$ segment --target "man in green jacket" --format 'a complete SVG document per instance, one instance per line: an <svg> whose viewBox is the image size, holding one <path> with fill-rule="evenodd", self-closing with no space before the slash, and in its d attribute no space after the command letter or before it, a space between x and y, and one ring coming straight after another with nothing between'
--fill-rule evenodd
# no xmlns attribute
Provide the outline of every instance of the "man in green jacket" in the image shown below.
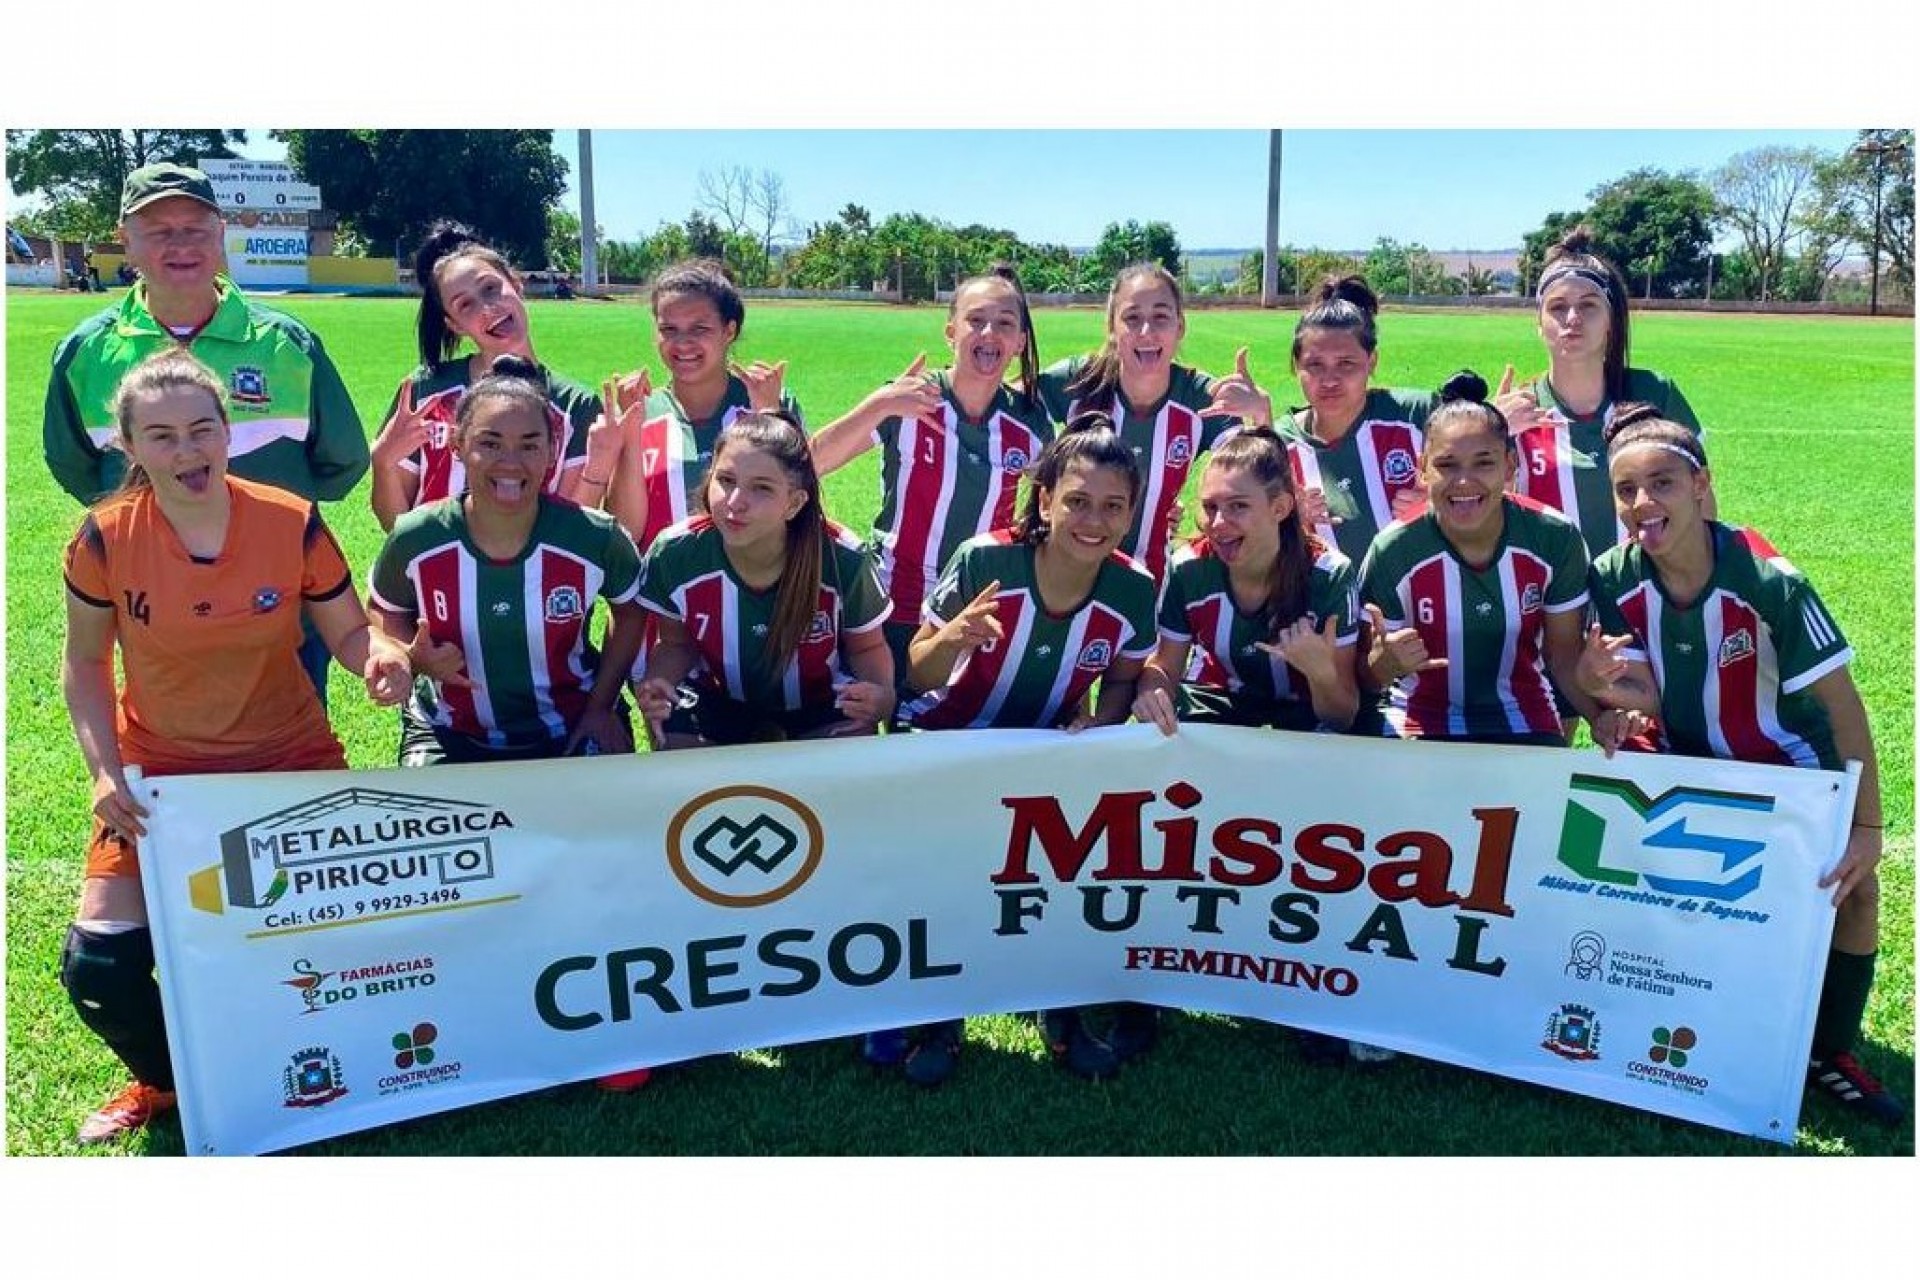
<svg viewBox="0 0 1920 1280"><path fill-rule="evenodd" d="M224 273L223 226L211 183L199 169L162 162L131 172L123 188L120 235L139 278L121 303L83 322L56 347L43 420L44 451L54 479L82 504L90 504L117 487L126 469L109 409L123 374L152 353L175 344L187 346L227 387L231 413L230 469L235 475L281 487L315 501L342 499L369 468L368 443L350 397L318 338L296 319L249 301ZM301 658L325 700L327 652L309 627Z"/></svg>

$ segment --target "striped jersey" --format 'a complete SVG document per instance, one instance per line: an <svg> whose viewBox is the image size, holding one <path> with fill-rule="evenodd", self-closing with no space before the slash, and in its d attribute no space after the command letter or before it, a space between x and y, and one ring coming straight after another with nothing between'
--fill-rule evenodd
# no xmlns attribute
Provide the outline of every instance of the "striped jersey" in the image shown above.
<svg viewBox="0 0 1920 1280"><path fill-rule="evenodd" d="M589 616L596 596L617 604L633 600L639 587L639 557L630 539L609 515L543 496L526 547L513 560L493 560L473 545L460 499L448 499L402 514L376 559L371 576L371 603L387 612L424 619L433 642L459 645L472 688L416 682L415 706L428 722L499 750L563 742L579 720L594 684L598 655L588 643Z"/></svg>
<svg viewBox="0 0 1920 1280"><path fill-rule="evenodd" d="M1379 534L1360 569L1359 602L1376 604L1390 630L1413 626L1420 634L1430 658L1447 658L1448 666L1407 675L1393 690L1387 719L1403 737L1444 737L1563 732L1542 659L1546 616L1582 609L1588 600L1585 547L1573 525L1557 513L1510 494L1504 497L1503 531L1496 555L1486 567L1478 570L1464 563L1442 534L1435 516L1424 508Z"/></svg>
<svg viewBox="0 0 1920 1280"><path fill-rule="evenodd" d="M1140 464L1143 483L1133 525L1120 550L1140 559L1157 582L1163 576L1175 532L1175 506L1202 453L1210 451L1221 438L1242 425L1237 419L1201 417L1201 412L1213 401L1215 378L1179 363L1172 366L1169 390L1165 398L1144 413L1134 413L1117 387L1104 404L1069 399L1066 389L1088 365L1089 357L1079 356L1054 364L1039 375L1039 390L1048 413L1061 428L1080 411L1099 410L1108 413Z"/></svg>
<svg viewBox="0 0 1920 1280"><path fill-rule="evenodd" d="M1715 564L1702 594L1685 609L1671 602L1660 588L1650 559L1636 543L1606 549L1593 565L1591 580L1599 624L1607 635L1631 634L1634 643L1622 656L1649 663L1661 693L1661 724L1672 750L1680 754L1840 770L1825 709L1807 688L1851 660L1853 652L1808 580L1756 531L1709 522Z"/></svg>
<svg viewBox="0 0 1920 1280"><path fill-rule="evenodd" d="M419 481L413 506L420 507L465 493L465 471L451 438L457 410L473 381L467 356L416 369L409 379L414 410L425 419L426 439L422 446L398 465ZM555 462L543 484L548 493L556 490L566 472L584 465L588 429L603 411L599 395L549 370L547 415ZM385 415L389 420L399 405L398 390Z"/></svg>
<svg viewBox="0 0 1920 1280"><path fill-rule="evenodd" d="M872 440L883 448L881 504L870 542L882 586L892 603L891 622L918 627L926 593L959 546L969 538L1014 523L1016 493L1021 476L1053 435L1044 411L1015 388L1002 386L980 419L968 418L954 394L948 370L932 376L943 397L938 414L915 419L887 418L875 429Z"/></svg>
<svg viewBox="0 0 1920 1280"><path fill-rule="evenodd" d="M700 515L664 530L647 552L640 601L648 610L683 623L698 651L699 662L691 677L698 687L766 711L794 711L832 706L836 681L843 678L841 636L874 631L885 621L889 610L871 563L857 537L828 520L827 541L815 614L805 636L783 668L774 670L764 652L778 596L778 584L759 591L742 582L726 555L722 538L708 515Z"/></svg>
<svg viewBox="0 0 1920 1280"><path fill-rule="evenodd" d="M1287 416L1278 429L1287 446L1296 489L1318 488L1324 493L1329 514L1341 523L1323 522L1313 530L1324 542L1338 547L1347 558L1358 563L1381 530L1393 522L1393 499L1406 490L1423 497L1417 472L1425 422L1437 402L1432 393L1405 389L1372 388L1356 422L1339 440L1328 444L1317 439L1310 428L1310 411L1302 409Z"/></svg>
<svg viewBox="0 0 1920 1280"><path fill-rule="evenodd" d="M1546 422L1513 434L1519 463L1513 489L1576 521L1593 557L1624 540L1626 533L1615 512L1602 433L1615 412L1615 401L1604 402L1591 417L1575 417L1559 401L1544 374L1531 386ZM1649 402L1666 418L1699 432L1699 424L1689 404L1670 380L1655 372L1629 367L1623 402Z"/></svg>
<svg viewBox="0 0 1920 1280"><path fill-rule="evenodd" d="M1187 677L1196 683L1267 700L1301 704L1304 729L1314 728L1309 684L1288 662L1256 647L1271 636L1258 615L1242 612L1232 596L1228 568L1204 537L1175 550L1158 601L1158 635L1163 639L1192 645ZM1318 630L1329 617L1337 618L1335 645L1348 649L1357 642L1353 562L1331 548L1315 558L1310 571L1306 620ZM1280 626L1290 625L1297 619L1281 618Z"/></svg>
<svg viewBox="0 0 1920 1280"><path fill-rule="evenodd" d="M639 437L641 472L647 500L645 524L636 542L644 552L665 528L685 521L693 514L693 500L711 462L719 433L750 408L750 394L743 380L729 374L725 394L713 414L698 421L690 417L669 386L653 390L647 401ZM782 408L800 420L800 407L791 393L782 391Z"/></svg>
<svg viewBox="0 0 1920 1280"><path fill-rule="evenodd" d="M1117 550L1102 563L1087 599L1071 614L1051 614L1044 605L1035 576L1035 548L1020 541L1012 530L1000 529L969 540L956 553L927 602L923 621L937 627L959 614L990 582L999 581L995 614L1003 633L1000 640L973 650L958 661L945 686L914 699L900 710L903 721L923 729L1054 727L1076 710L1095 682L1116 659L1145 661L1155 646L1154 581L1139 562Z"/></svg>

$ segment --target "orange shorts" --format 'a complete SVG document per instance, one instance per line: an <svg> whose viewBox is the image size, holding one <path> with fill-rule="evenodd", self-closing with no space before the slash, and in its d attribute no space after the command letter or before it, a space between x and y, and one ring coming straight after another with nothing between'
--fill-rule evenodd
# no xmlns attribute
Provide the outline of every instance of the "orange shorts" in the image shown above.
<svg viewBox="0 0 1920 1280"><path fill-rule="evenodd" d="M185 767L144 767L147 778L188 773L277 772L340 769L347 767L342 746L330 733L326 738L310 740L265 761L211 761ZM109 829L96 815L92 820L92 833L86 850L85 875L89 878L132 877L140 873L135 839Z"/></svg>

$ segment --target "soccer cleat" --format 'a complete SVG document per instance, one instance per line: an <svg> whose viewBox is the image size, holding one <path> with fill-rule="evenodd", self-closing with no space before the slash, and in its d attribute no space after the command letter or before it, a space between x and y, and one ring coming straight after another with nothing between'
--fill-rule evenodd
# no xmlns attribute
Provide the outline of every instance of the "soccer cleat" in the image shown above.
<svg viewBox="0 0 1920 1280"><path fill-rule="evenodd" d="M1349 1060L1356 1066L1372 1067L1393 1061L1399 1056L1395 1051L1349 1039L1346 1043L1346 1053Z"/></svg>
<svg viewBox="0 0 1920 1280"><path fill-rule="evenodd" d="M928 1026L906 1054L902 1070L904 1076L913 1083L925 1087L937 1087L951 1078L957 1068L964 1025L959 1021L947 1021Z"/></svg>
<svg viewBox="0 0 1920 1280"><path fill-rule="evenodd" d="M1338 1065L1346 1060L1348 1042L1340 1038L1305 1029L1296 1028L1293 1032L1302 1058L1310 1064L1318 1066Z"/></svg>
<svg viewBox="0 0 1920 1280"><path fill-rule="evenodd" d="M83 1144L96 1144L112 1140L145 1127L156 1117L176 1108L176 1093L135 1081L87 1117L78 1130L78 1141Z"/></svg>
<svg viewBox="0 0 1920 1280"><path fill-rule="evenodd" d="M651 1078L651 1068L639 1068L633 1070L606 1075L595 1080L598 1088L606 1092L619 1093L628 1093L636 1091L646 1086Z"/></svg>
<svg viewBox="0 0 1920 1280"><path fill-rule="evenodd" d="M1806 1087L1835 1100L1852 1111L1889 1126L1897 1126L1905 1119L1906 1108L1883 1088L1880 1082L1849 1052L1839 1052L1826 1059L1810 1059Z"/></svg>
<svg viewBox="0 0 1920 1280"><path fill-rule="evenodd" d="M1106 1041L1120 1061L1124 1063L1144 1054L1156 1044L1158 1035L1160 1011L1154 1006L1131 1002L1115 1005L1111 1027Z"/></svg>
<svg viewBox="0 0 1920 1280"><path fill-rule="evenodd" d="M1091 1035L1086 1029L1078 1009L1042 1010L1036 1017L1043 1040L1054 1062L1082 1079L1101 1080L1112 1078L1120 1070L1121 1060L1109 1044Z"/></svg>
<svg viewBox="0 0 1920 1280"><path fill-rule="evenodd" d="M868 1033L863 1036L861 1046L861 1058L869 1064L878 1067L896 1067L906 1060L910 1049L908 1033L905 1028L893 1028Z"/></svg>

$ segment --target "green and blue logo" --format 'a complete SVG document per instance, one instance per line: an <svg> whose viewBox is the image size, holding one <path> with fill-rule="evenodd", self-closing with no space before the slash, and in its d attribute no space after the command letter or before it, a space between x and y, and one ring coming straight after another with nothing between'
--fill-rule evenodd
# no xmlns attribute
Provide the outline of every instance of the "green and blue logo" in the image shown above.
<svg viewBox="0 0 1920 1280"><path fill-rule="evenodd" d="M1630 780L1574 773L1571 780L1558 853L1559 862L1586 881L1723 902L1738 901L1760 887L1765 840L1753 838L1738 816L1773 813L1774 797L1692 787L1676 787L1651 798Z"/></svg>

